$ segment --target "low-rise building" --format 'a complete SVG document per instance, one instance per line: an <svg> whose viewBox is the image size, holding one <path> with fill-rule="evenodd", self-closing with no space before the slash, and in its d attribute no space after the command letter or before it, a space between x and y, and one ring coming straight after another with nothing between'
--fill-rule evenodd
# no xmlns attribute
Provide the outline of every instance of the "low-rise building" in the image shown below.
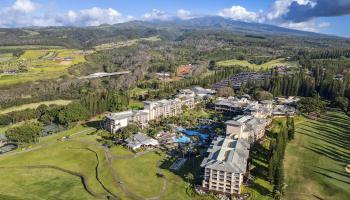
<svg viewBox="0 0 350 200"><path fill-rule="evenodd" d="M267 73L247 72L242 72L240 73L235 75L227 79L221 81L213 85L213 89L217 90L223 87L231 87L235 89L238 89L243 85L247 84L248 82L256 84L262 83L263 81L271 76L271 73Z"/></svg>
<svg viewBox="0 0 350 200"><path fill-rule="evenodd" d="M288 105L277 105L273 108L272 115L275 117L285 117L286 115L293 116L296 114L296 108L292 106Z"/></svg>
<svg viewBox="0 0 350 200"><path fill-rule="evenodd" d="M281 105L285 105L296 106L298 101L301 100L297 97L291 96L287 97L276 97L275 100L277 104Z"/></svg>
<svg viewBox="0 0 350 200"><path fill-rule="evenodd" d="M134 150L138 149L142 147L149 148L153 148L159 145L158 141L142 133L138 133L131 136L131 137L125 140L127 147L132 148L130 149Z"/></svg>
<svg viewBox="0 0 350 200"><path fill-rule="evenodd" d="M226 98L218 98L218 99L214 104L214 109L219 112L232 113L236 113L241 111L247 106L251 103L247 98L228 97Z"/></svg>
<svg viewBox="0 0 350 200"><path fill-rule="evenodd" d="M198 97L202 98L206 96L210 96L215 94L216 92L217 91L210 89L206 89L201 87L195 86L197 87L193 87L192 90L195 94Z"/></svg>
<svg viewBox="0 0 350 200"><path fill-rule="evenodd" d="M215 191L220 193L229 194L239 194L241 185L243 181L244 174L246 174L249 155L249 150L250 146L248 142L243 139L235 139L228 137L219 137L213 141L207 152L209 153L208 157L204 158L201 164L204 172L204 177L202 183L202 189L207 190Z"/></svg>
<svg viewBox="0 0 350 200"><path fill-rule="evenodd" d="M271 115L272 111L272 101L261 101L260 103L257 101L253 101L246 98L229 97L227 98L219 98L214 104L214 108L216 111L235 114L240 114L251 115L255 116L259 118L266 118Z"/></svg>

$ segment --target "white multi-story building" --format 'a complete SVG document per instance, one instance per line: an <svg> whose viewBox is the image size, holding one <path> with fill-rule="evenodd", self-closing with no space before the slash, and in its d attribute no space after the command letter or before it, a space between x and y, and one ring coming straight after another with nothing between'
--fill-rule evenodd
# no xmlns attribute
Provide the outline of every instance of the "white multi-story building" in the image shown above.
<svg viewBox="0 0 350 200"><path fill-rule="evenodd" d="M204 177L202 183L202 189L207 190L215 191L220 193L229 194L240 194L240 188L243 181L244 174L246 173L249 155L249 151L250 145L246 140L242 139L237 139L229 137L219 137L213 141L207 152L209 153L208 157L204 158L201 164L201 167L204 168Z"/></svg>
<svg viewBox="0 0 350 200"><path fill-rule="evenodd" d="M178 115L183 112L183 107L185 106L190 109L194 108L195 104L194 97L182 97L168 100L150 101L144 101L144 110L131 110L123 112L116 113L112 113L106 116L105 123L105 128L112 133L114 133L123 127L127 126L129 122L133 122L139 124L142 128L147 126L150 120L160 120L160 119Z"/></svg>
<svg viewBox="0 0 350 200"><path fill-rule="evenodd" d="M136 110L130 110L128 111L116 113L112 113L106 116L105 122L105 126L106 130L112 133L114 133L119 130L119 129L127 126L129 122L134 122L140 124L141 127L146 127L148 123L149 119L149 112L146 110L134 111Z"/></svg>

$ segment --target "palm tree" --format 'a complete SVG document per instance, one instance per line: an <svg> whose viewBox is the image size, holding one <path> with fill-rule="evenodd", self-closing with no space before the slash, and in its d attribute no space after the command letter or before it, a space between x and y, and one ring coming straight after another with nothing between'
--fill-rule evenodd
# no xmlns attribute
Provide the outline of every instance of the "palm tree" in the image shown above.
<svg viewBox="0 0 350 200"><path fill-rule="evenodd" d="M194 179L194 175L190 172L188 172L185 177L187 178L188 186L192 185Z"/></svg>

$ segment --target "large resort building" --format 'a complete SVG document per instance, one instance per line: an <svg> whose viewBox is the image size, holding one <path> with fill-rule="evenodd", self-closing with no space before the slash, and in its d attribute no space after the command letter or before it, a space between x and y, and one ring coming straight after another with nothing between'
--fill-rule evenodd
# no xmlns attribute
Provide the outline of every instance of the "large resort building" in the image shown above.
<svg viewBox="0 0 350 200"><path fill-rule="evenodd" d="M142 127L146 127L149 121L154 120L160 120L160 119L178 115L183 112L183 106L186 106L191 109L195 106L195 101L193 97L187 97L189 98L183 97L185 98L178 98L169 100L149 101L144 101L144 110L131 110L123 112L116 113L112 113L106 116L105 125L106 130L112 133L116 133L120 128L125 127L131 122L137 123Z"/></svg>
<svg viewBox="0 0 350 200"><path fill-rule="evenodd" d="M240 194L240 187L243 181L243 177L247 170L247 167L249 155L249 150L250 144L246 140L228 137L219 137L215 140L214 140L208 150L209 155L202 161L201 166L204 170L204 177L202 183L202 189L214 191L225 194Z"/></svg>
<svg viewBox="0 0 350 200"><path fill-rule="evenodd" d="M210 96L215 92L211 90L199 87L195 87L191 90L192 89L181 90L179 94L173 99L166 99L155 101L144 101L144 110L131 110L123 112L116 113L112 113L107 115L105 121L105 129L112 133L116 133L120 128L125 127L131 122L139 124L142 128L147 126L149 121L154 120L161 120L159 119L175 116L183 112L184 106L190 109L194 108L194 106L204 98Z"/></svg>
<svg viewBox="0 0 350 200"><path fill-rule="evenodd" d="M257 141L262 138L265 134L265 129L272 121L271 119L267 118L261 118L250 115L245 115L243 116L238 116L232 120L225 122L226 126L226 134L231 137L239 138L244 139L251 143Z"/></svg>
<svg viewBox="0 0 350 200"><path fill-rule="evenodd" d="M242 184L244 176L247 172L249 153L250 144L259 140L265 135L265 129L272 121L271 117L273 109L272 101L252 101L247 98L242 98L231 97L227 98L221 98L216 102L214 104L214 110L222 112L231 113L237 116L226 122L226 137L220 136L213 141L207 152L208 156L202 161L201 166L203 169L203 174L202 189L206 191L213 191L224 194L240 194L240 188Z"/></svg>

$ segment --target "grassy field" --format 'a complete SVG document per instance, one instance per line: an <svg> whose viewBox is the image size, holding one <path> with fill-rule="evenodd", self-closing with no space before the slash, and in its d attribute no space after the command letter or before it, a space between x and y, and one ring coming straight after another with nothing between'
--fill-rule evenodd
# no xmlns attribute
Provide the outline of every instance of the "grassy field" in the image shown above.
<svg viewBox="0 0 350 200"><path fill-rule="evenodd" d="M140 110L138 109L143 109L144 107L144 103L140 101L134 100L130 100L128 107L129 109Z"/></svg>
<svg viewBox="0 0 350 200"><path fill-rule="evenodd" d="M276 66L284 65L297 66L297 64L293 62L287 62L282 58L278 59L272 60L261 65L253 64L245 60L237 60L235 59L223 61L218 62L217 65L220 67L230 67L236 65L242 66L243 67L247 67L255 70L264 69L268 69L273 67Z"/></svg>
<svg viewBox="0 0 350 200"><path fill-rule="evenodd" d="M152 37L145 38L133 39L124 41L108 43L99 45L94 48L97 50L97 51L110 49L117 48L125 47L134 45L140 42L145 41L153 42L161 40L162 39L158 37L160 36L150 36Z"/></svg>
<svg viewBox="0 0 350 200"><path fill-rule="evenodd" d="M0 62L8 61L12 59L13 57L12 53L2 53L4 54L0 54Z"/></svg>
<svg viewBox="0 0 350 200"><path fill-rule="evenodd" d="M34 145L30 148L23 150L17 150L8 154L0 155L0 199L16 200L39 199L107 199L107 196L116 196L122 199L139 199L139 197L146 197L170 200L185 200L189 199L202 200L203 198L199 196L192 196L186 189L188 185L184 175L189 171L196 171L196 177L199 177L199 164L202 158L187 163L180 172L174 173L167 168L175 161L175 158L170 156L164 151L160 150L147 152L140 154L133 153L122 147L116 146L109 149L100 146L97 141L99 137L96 134L95 129L79 125L67 131L50 136L41 138L39 143ZM61 138L68 135L71 137L68 141L58 141Z"/></svg>
<svg viewBox="0 0 350 200"><path fill-rule="evenodd" d="M4 199L8 200L15 199L21 200L38 199L69 199L84 200L95 199L85 192L83 187L79 178L70 175L53 169L35 169L13 168L5 168L1 169L0 178L3 181L0 181L0 199Z"/></svg>
<svg viewBox="0 0 350 200"><path fill-rule="evenodd" d="M9 70L18 70L20 66L26 66L28 72L19 72L15 74L0 74L0 85L9 85L13 84L46 79L50 79L57 78L63 75L67 74L67 69L72 66L79 63L85 62L85 52L79 50L73 49L64 49L48 48L46 49L33 49L25 50L25 53L18 58L16 57L0 62L0 69L4 71Z"/></svg>
<svg viewBox="0 0 350 200"><path fill-rule="evenodd" d="M157 196L158 193L160 193L162 186L162 179L156 175L157 171L157 161L161 159L161 155L154 153L147 153L149 154L132 159L119 159L114 161L113 164L118 176L130 190L134 191L136 195L144 197L150 197Z"/></svg>
<svg viewBox="0 0 350 200"><path fill-rule="evenodd" d="M66 105L72 102L71 100L54 100L52 101L46 101L35 103L26 104L18 106L16 106L4 109L0 109L0 114L4 114L15 111L24 110L29 108L30 109L34 109L38 107L39 105L43 104L48 105L48 106L53 104L58 105Z"/></svg>
<svg viewBox="0 0 350 200"><path fill-rule="evenodd" d="M0 156L0 167L2 171L6 169L6 174L1 173L0 186L0 196L10 197L14 199L105 199L109 196L117 196L125 200L122 191L118 188L113 186L114 184L105 154L104 148L97 144L98 137L94 133L94 129L88 127L78 126L67 131L51 136L42 138L39 144L34 145L28 152L18 150L10 155ZM71 136L69 141L58 141L58 139L67 135Z"/></svg>
<svg viewBox="0 0 350 200"><path fill-rule="evenodd" d="M345 172L345 166L350 163L350 118L339 111L329 111L316 121L302 118L297 120L295 139L287 145L286 154L284 165L285 171L285 179L287 186L285 195L286 199L326 199L339 200L350 199L350 174Z"/></svg>

